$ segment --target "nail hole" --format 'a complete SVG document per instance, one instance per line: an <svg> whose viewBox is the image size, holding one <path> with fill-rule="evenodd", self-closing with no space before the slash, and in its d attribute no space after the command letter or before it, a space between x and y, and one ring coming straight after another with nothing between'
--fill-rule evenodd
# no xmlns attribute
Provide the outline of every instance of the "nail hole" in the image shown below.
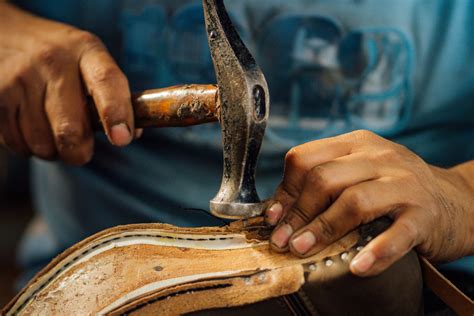
<svg viewBox="0 0 474 316"><path fill-rule="evenodd" d="M153 268L155 271L159 272L163 270L163 267L159 266L157 266Z"/></svg>

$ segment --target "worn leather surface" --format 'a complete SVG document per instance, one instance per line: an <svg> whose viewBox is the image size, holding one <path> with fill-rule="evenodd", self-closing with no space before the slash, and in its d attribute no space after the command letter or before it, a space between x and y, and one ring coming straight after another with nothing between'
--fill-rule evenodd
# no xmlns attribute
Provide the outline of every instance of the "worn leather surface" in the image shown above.
<svg viewBox="0 0 474 316"><path fill-rule="evenodd" d="M190 229L158 224L120 226L97 234L75 245L56 258L27 285L3 310L3 314L42 315L60 314L75 315L93 314L172 315L189 313L199 315L352 315L416 315L422 313L422 281L419 263L416 254L412 252L380 276L369 278L358 278L349 273L349 262L362 247L390 224L386 220L381 220L365 226L349 234L320 253L309 258L301 259L288 254L281 254L271 251L268 242L269 228L264 226L261 217L245 222L236 222L222 228L202 228Z"/></svg>

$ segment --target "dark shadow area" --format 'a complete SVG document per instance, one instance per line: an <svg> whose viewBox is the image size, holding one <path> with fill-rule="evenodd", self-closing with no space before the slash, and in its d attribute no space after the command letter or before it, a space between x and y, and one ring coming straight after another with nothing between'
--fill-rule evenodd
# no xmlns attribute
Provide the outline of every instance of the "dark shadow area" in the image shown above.
<svg viewBox="0 0 474 316"><path fill-rule="evenodd" d="M28 169L28 161L9 154L2 148L0 148L0 212L1 216L0 223L0 307L3 307L16 293L15 286L15 282L20 274L20 270L16 263L16 251L22 235L33 214L31 204L31 200L29 192Z"/></svg>

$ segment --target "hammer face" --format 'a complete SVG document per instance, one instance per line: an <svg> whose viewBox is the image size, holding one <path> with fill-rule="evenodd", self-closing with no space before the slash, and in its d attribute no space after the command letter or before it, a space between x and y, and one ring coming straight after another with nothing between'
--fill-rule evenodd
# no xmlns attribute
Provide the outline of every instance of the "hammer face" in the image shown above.
<svg viewBox="0 0 474 316"><path fill-rule="evenodd" d="M255 175L257 160L263 138L269 111L269 94L267 84L263 74L233 26L226 11L222 0L203 0L204 13L210 48L219 88L219 95L221 103L220 121L222 129L224 160L224 169L222 182L220 190L216 196L210 203L211 212L217 216L231 219L252 217L261 214L264 208L258 196L255 185Z"/></svg>
<svg viewBox="0 0 474 316"><path fill-rule="evenodd" d="M264 204L260 202L256 203L249 203L227 202L220 202L215 200L210 200L211 212L212 214L221 218L230 219L242 219L259 216L264 212Z"/></svg>

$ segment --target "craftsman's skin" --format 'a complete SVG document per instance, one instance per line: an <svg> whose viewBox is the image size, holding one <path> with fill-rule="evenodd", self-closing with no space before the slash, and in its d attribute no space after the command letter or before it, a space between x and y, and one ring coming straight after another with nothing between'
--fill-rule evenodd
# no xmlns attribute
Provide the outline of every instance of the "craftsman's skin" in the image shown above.
<svg viewBox="0 0 474 316"><path fill-rule="evenodd" d="M357 275L373 275L382 271L414 247L433 261L447 261L474 253L474 161L447 170L429 166L409 150L366 131L358 131L333 138L315 141L293 148L286 157L284 178L275 195L273 204L266 213L268 222L277 226L272 236L272 247L280 252L290 250L298 256L308 256L320 250L359 225L384 215L392 217L395 223L389 230L375 239L352 261L351 269ZM86 94L91 95L104 124L104 128L111 143L118 146L126 146L139 132L134 131L130 92L127 80L100 40L92 34L67 25L39 18L17 9L0 0L0 133L8 147L19 154L36 156L45 159L60 159L70 164L80 165L89 161L93 153L93 138L86 105Z"/></svg>
<svg viewBox="0 0 474 316"><path fill-rule="evenodd" d="M378 217L386 215L394 220L391 227L372 241L352 260L350 268L353 273L362 276L376 275L384 270L414 247L423 255L435 262L451 261L474 253L474 160L449 169L443 169L428 165L422 159L406 148L367 131L356 131L351 133L331 138L314 141L292 148L286 156L284 177L274 196L272 205L266 213L268 224L277 225L271 237L272 248L277 251L290 251L299 256L309 256L321 250L361 224L369 222Z"/></svg>
<svg viewBox="0 0 474 316"><path fill-rule="evenodd" d="M86 101L86 94L91 95L95 103L110 142L115 145L122 146L129 144L139 131L135 133L128 81L100 40L92 34L67 25L39 18L17 9L4 1L0 1L0 132L6 146L13 151L24 156L33 155L47 160L59 159L70 164L82 165L92 158L94 141Z"/></svg>

